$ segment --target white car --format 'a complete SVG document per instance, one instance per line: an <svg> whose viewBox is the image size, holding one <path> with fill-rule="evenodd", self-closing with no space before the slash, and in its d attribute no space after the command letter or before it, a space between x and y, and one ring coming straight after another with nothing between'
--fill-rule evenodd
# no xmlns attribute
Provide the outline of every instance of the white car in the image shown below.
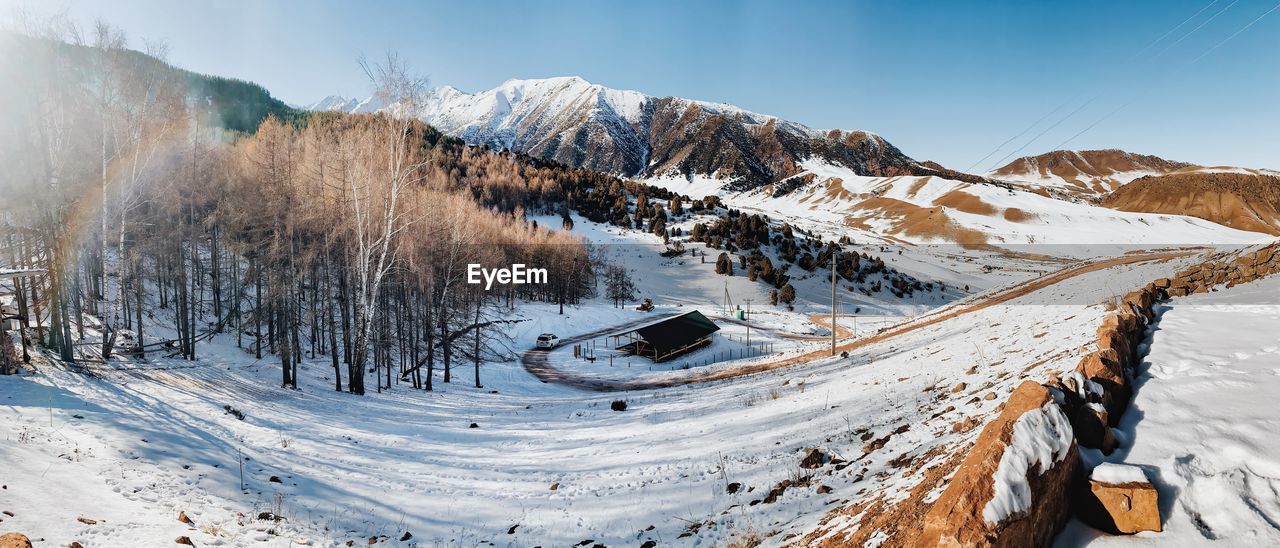
<svg viewBox="0 0 1280 548"><path fill-rule="evenodd" d="M559 344L560 340L555 334L545 333L538 336L536 343L536 348L547 349L553 349Z"/></svg>

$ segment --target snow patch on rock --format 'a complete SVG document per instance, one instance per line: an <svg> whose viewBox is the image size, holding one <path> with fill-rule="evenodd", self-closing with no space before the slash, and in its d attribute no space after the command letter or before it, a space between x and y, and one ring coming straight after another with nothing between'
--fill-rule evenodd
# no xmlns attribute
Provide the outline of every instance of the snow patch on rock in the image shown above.
<svg viewBox="0 0 1280 548"><path fill-rule="evenodd" d="M1113 463L1102 463L1093 470L1090 477L1091 480L1103 483L1113 484L1134 483L1145 483L1149 481L1142 469L1136 466Z"/></svg>
<svg viewBox="0 0 1280 548"><path fill-rule="evenodd" d="M1056 404L1049 402L1040 408L1026 413L1015 422L1011 439L993 476L993 496L983 509L983 518L987 523L997 524L1029 510L1032 503L1028 477L1034 464L1039 474L1045 472L1068 455L1073 439L1072 429L1066 416Z"/></svg>

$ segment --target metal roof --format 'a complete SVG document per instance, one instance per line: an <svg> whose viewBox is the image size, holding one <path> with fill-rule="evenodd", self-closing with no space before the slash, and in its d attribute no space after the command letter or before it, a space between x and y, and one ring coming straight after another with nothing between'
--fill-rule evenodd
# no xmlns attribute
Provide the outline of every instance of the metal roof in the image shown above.
<svg viewBox="0 0 1280 548"><path fill-rule="evenodd" d="M677 316L638 328L634 330L644 341L661 355L688 345L721 329L698 311L694 310Z"/></svg>

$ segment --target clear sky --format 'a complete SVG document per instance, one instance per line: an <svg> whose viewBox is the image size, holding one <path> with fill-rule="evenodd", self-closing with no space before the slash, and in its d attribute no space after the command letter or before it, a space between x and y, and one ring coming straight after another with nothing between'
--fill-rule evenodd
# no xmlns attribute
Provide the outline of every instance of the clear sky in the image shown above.
<svg viewBox="0 0 1280 548"><path fill-rule="evenodd" d="M144 39L167 42L171 61L185 68L259 82L288 103L305 104L331 94L368 95L356 58L394 49L434 85L449 84L469 92L490 88L507 79L575 75L611 87L730 103L818 128L864 129L880 133L916 159L933 159L953 168L984 172L999 160L1057 148L1118 148L1204 164L1280 168L1280 9L1244 27L1278 5L1275 0L1018 1L618 2L569 0L470 2L217 1L213 2L46 0L35 11L59 10L86 24L99 17L126 30L136 46ZM1038 126L978 161L1047 115Z"/></svg>

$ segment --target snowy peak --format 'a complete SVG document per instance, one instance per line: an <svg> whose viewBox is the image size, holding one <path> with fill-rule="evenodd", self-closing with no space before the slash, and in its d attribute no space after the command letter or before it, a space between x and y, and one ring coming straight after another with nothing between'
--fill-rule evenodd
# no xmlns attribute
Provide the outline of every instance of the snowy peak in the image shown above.
<svg viewBox="0 0 1280 548"><path fill-rule="evenodd" d="M359 104L359 100L351 99L336 95L330 95L312 104L301 107L303 109L308 111L323 112L337 111L338 112L351 112Z"/></svg>
<svg viewBox="0 0 1280 548"><path fill-rule="evenodd" d="M780 184L802 173L801 164L815 158L865 176L947 175L940 167L918 163L882 138L867 131L817 130L772 116L759 114L729 104L672 97L656 97L636 91L608 88L575 76L538 79L512 79L488 90L470 93L446 85L432 90L417 116L440 130L475 145L514 150L566 164L628 177L655 179L713 179L727 190L752 190ZM344 109L349 112L370 111L371 106Z"/></svg>
<svg viewBox="0 0 1280 548"><path fill-rule="evenodd" d="M376 112L386 106L372 97L362 100L352 98L350 99L336 95L331 95L309 105L300 107L304 110L316 112L332 112L359 113Z"/></svg>

